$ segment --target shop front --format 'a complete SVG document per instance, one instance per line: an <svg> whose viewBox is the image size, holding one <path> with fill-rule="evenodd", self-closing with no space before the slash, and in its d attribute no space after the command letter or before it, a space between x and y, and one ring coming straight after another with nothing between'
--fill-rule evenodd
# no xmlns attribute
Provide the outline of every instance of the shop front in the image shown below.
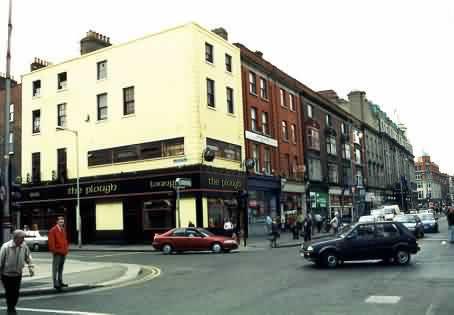
<svg viewBox="0 0 454 315"><path fill-rule="evenodd" d="M334 216L337 212L344 220L351 220L352 216L352 199L351 194L349 189L338 187L329 187L329 200L330 218Z"/></svg>
<svg viewBox="0 0 454 315"><path fill-rule="evenodd" d="M79 191L82 233L82 243L151 243L155 233L161 233L175 227L178 221L185 227L191 222L200 227L217 229L228 215L231 219L238 214L236 199L238 192L245 188L245 175L241 172L200 166L147 172L125 173L95 178L81 178ZM21 227L26 226L47 230L54 225L57 216L64 215L66 219L69 238L73 242L77 240L76 221L76 202L77 190L74 181L66 184L31 186L24 186L24 199L21 203ZM176 197L176 178L186 178L191 185L180 188L180 199ZM176 206L178 202L180 206L179 221L177 217Z"/></svg>
<svg viewBox="0 0 454 315"><path fill-rule="evenodd" d="M271 176L248 176L248 236L262 236L267 234L266 217L269 216L272 218L280 215L280 210L279 206L280 202L281 185L280 178Z"/></svg>

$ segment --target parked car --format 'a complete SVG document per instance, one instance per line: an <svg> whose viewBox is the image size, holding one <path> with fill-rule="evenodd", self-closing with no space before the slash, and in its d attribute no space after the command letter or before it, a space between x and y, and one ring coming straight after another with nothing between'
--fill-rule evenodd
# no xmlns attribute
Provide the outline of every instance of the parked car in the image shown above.
<svg viewBox="0 0 454 315"><path fill-rule="evenodd" d="M187 251L210 250L215 253L228 252L234 249L238 248L238 244L233 238L216 235L202 228L175 228L163 234L155 234L152 244L154 248L161 251L166 254L170 254L174 251L179 252Z"/></svg>
<svg viewBox="0 0 454 315"><path fill-rule="evenodd" d="M36 251L40 251L38 250L43 249L47 250L48 248L48 231L42 230L38 231L25 231L25 238L24 240L26 244L31 250Z"/></svg>
<svg viewBox="0 0 454 315"><path fill-rule="evenodd" d="M424 225L418 215L408 214L406 215L399 215L394 218L395 223L396 222L400 222L412 232L413 232L416 237L419 238L424 237Z"/></svg>
<svg viewBox="0 0 454 315"><path fill-rule="evenodd" d="M372 223L378 221L376 217L372 215L369 215L365 216L361 216L358 221L360 223Z"/></svg>
<svg viewBox="0 0 454 315"><path fill-rule="evenodd" d="M422 214L418 214L419 217L424 225L424 231L427 232L432 232L439 233L438 217L437 219L434 215L435 214L429 213L424 213Z"/></svg>
<svg viewBox="0 0 454 315"><path fill-rule="evenodd" d="M304 243L301 247L300 252L300 256L317 264L326 266L332 268L346 261L366 260L377 259L384 260L388 262L392 260L398 264L403 265L408 264L411 258L411 254L415 254L420 250L415 237L401 222L376 222L374 223L357 223L342 231L336 235L323 238Z"/></svg>
<svg viewBox="0 0 454 315"><path fill-rule="evenodd" d="M399 206L395 205L387 205L383 207L384 211L385 220L392 221L396 215L397 215L401 214Z"/></svg>

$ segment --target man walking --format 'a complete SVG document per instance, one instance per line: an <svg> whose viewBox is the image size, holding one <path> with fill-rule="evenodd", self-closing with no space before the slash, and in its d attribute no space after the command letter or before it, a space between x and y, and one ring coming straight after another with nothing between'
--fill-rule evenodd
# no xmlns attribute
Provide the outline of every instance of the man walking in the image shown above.
<svg viewBox="0 0 454 315"><path fill-rule="evenodd" d="M57 220L57 224L49 231L48 242L49 251L53 252L53 266L52 270L54 287L58 290L62 290L62 287L67 287L68 285L64 283L62 277L64 264L66 256L68 253L68 243L65 229L64 228L64 216L59 216Z"/></svg>
<svg viewBox="0 0 454 315"><path fill-rule="evenodd" d="M306 214L306 219L305 217L303 225L304 227L304 242L310 241L311 240L312 232L312 226L313 224L312 219L310 213Z"/></svg>
<svg viewBox="0 0 454 315"><path fill-rule="evenodd" d="M447 215L448 227L448 240L450 243L454 243L454 208L449 208L448 211Z"/></svg>
<svg viewBox="0 0 454 315"><path fill-rule="evenodd" d="M34 276L34 273L30 251L26 244L24 243L25 233L23 230L17 230L13 232L13 239L3 244L0 250L0 263L1 279L4 287L7 304L7 308L8 314L16 314L15 308L18 301L20 288L22 277L22 271L26 262L28 265L30 276Z"/></svg>

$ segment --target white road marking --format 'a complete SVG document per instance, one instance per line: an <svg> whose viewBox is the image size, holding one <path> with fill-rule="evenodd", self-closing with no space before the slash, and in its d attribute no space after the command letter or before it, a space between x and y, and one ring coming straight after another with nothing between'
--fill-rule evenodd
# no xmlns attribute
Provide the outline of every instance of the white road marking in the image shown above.
<svg viewBox="0 0 454 315"><path fill-rule="evenodd" d="M88 312L74 311L57 310L51 309L42 309L24 308L16 308L16 310L21 311L36 312L43 313L60 314L64 314L83 315L111 315L113 314L101 313ZM8 308L4 307L0 307L0 309L2 309L6 310Z"/></svg>
<svg viewBox="0 0 454 315"><path fill-rule="evenodd" d="M90 256L92 258L97 258L110 257L114 256L129 255L139 254L143 254L143 252L126 252L128 253L123 253L109 254L93 256ZM85 256L88 257L89 257L89 256Z"/></svg>
<svg viewBox="0 0 454 315"><path fill-rule="evenodd" d="M431 315L435 314L433 312L433 304L430 304L425 314L427 315Z"/></svg>
<svg viewBox="0 0 454 315"><path fill-rule="evenodd" d="M400 296L370 296L364 301L367 303L387 304L395 304L399 302L401 298Z"/></svg>

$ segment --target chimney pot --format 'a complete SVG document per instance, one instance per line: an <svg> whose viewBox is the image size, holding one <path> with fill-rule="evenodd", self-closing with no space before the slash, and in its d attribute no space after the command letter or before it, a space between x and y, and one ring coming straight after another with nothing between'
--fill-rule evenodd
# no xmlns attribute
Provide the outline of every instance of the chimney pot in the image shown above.
<svg viewBox="0 0 454 315"><path fill-rule="evenodd" d="M262 52L257 50L256 52L255 50L255 54L261 58L263 58L263 53Z"/></svg>
<svg viewBox="0 0 454 315"><path fill-rule="evenodd" d="M215 29L213 29L212 32L218 35L223 38L223 39L228 40L228 34L225 28L221 27Z"/></svg>

